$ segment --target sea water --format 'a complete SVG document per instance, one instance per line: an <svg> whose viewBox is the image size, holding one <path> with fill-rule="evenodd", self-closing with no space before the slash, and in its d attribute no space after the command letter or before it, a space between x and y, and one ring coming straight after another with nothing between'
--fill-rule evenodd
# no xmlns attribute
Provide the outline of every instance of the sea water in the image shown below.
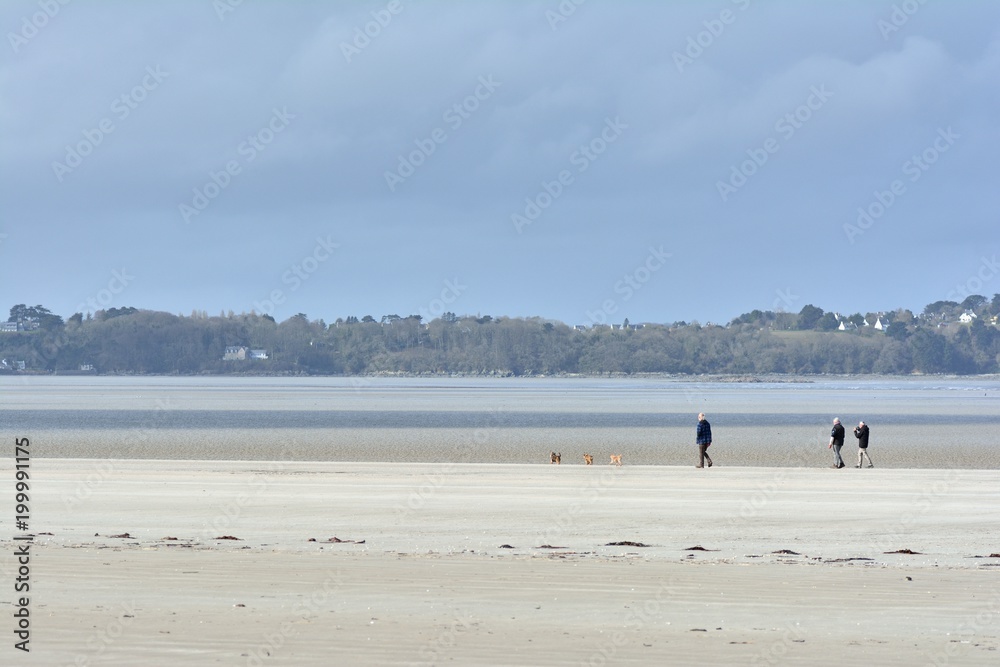
<svg viewBox="0 0 1000 667"><path fill-rule="evenodd" d="M583 464L583 453L593 454L596 465L608 464L610 454L622 454L625 465L694 465L697 413L705 411L713 429L712 455L717 465L828 466L833 458L826 446L833 417L840 417L848 431L844 458L853 465L856 449L851 430L862 419L871 427L870 453L877 467L998 468L1000 459L1000 382L991 378L844 378L742 383L665 378L314 378L34 376L0 376L0 429L9 437L31 437L34 457L139 458L223 460L278 460L548 463L550 451L561 452L563 464Z"/></svg>

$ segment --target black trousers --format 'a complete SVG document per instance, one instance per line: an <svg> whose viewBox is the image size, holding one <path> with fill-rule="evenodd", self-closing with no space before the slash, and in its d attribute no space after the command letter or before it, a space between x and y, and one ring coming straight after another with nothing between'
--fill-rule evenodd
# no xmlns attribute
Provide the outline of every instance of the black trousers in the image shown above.
<svg viewBox="0 0 1000 667"><path fill-rule="evenodd" d="M712 465L712 461L707 452L709 444L698 444L699 452L699 460L698 467L704 467L707 460L707 462L710 467Z"/></svg>

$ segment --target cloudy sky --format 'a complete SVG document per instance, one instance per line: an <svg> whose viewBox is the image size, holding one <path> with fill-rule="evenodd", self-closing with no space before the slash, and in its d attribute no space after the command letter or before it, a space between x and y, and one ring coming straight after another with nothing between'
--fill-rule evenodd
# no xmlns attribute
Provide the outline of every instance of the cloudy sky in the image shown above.
<svg viewBox="0 0 1000 667"><path fill-rule="evenodd" d="M717 0L710 2L297 2L218 0L163 2L7 0L0 7L5 40L0 68L0 193L0 313L16 303L41 304L61 315L124 305L179 313L257 310L282 320L301 311L313 319L385 314L539 316L567 323L725 321L754 308L797 311L808 303L847 313L904 307L917 311L932 301L999 292L1000 4L993 2L780 2Z"/></svg>

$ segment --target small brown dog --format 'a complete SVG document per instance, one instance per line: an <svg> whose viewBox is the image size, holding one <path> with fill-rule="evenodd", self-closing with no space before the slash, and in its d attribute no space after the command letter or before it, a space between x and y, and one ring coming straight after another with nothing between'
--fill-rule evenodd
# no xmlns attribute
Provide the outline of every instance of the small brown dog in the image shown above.
<svg viewBox="0 0 1000 667"><path fill-rule="evenodd" d="M593 456L589 454L584 454L583 456L586 465L592 465L593 461Z"/></svg>
<svg viewBox="0 0 1000 667"><path fill-rule="evenodd" d="M561 453L551 452L550 455L550 463L555 464L561 464Z"/></svg>
<svg viewBox="0 0 1000 667"><path fill-rule="evenodd" d="M623 455L619 454L617 455L610 455L610 464L613 464L617 466L621 466L622 464L621 459Z"/></svg>

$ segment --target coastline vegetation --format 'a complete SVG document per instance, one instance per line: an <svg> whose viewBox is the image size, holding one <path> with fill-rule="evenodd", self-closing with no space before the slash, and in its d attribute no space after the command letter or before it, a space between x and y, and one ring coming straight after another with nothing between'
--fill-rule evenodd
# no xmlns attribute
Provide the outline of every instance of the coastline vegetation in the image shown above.
<svg viewBox="0 0 1000 667"><path fill-rule="evenodd" d="M14 305L0 341L0 372L139 374L304 374L309 375L444 374L508 376L642 374L892 374L990 374L1000 372L1000 294L990 300L975 295L960 303L941 301L930 304L918 316L907 310L839 316L808 304L798 313L753 310L724 325L677 322L666 324L576 326L537 317L517 318L445 314L427 323L420 316L346 317L329 324L300 313L280 322L266 314L229 312L214 316L196 311L186 316L129 307L74 314L66 321L41 306ZM261 350L267 358L224 359L228 347Z"/></svg>

